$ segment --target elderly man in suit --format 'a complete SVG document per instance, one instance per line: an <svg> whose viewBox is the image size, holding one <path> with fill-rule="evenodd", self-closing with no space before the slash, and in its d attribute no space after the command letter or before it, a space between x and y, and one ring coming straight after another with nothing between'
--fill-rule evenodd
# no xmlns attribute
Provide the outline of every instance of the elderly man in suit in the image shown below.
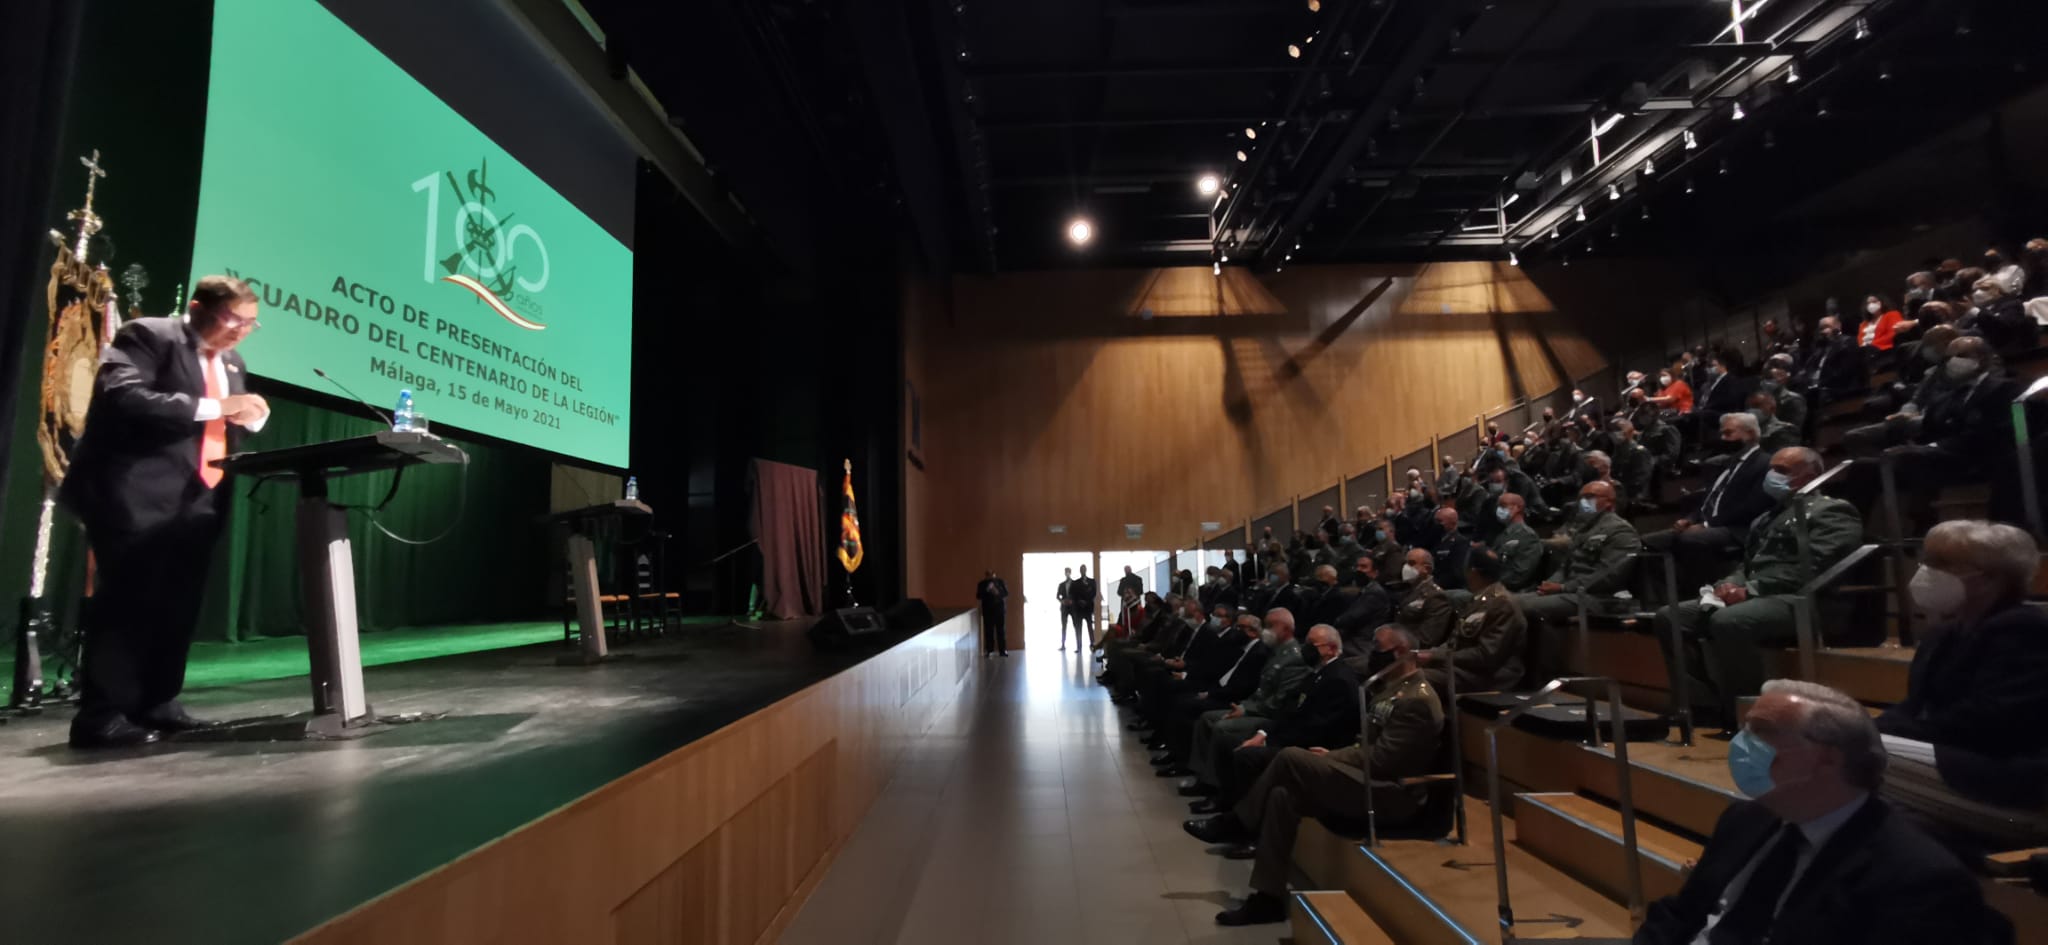
<svg viewBox="0 0 2048 945"><path fill-rule="evenodd" d="M80 708L71 725L70 743L79 748L120 747L155 742L160 734L205 727L178 703L211 554L226 517L229 489L221 488L226 474L211 463L228 455L248 432L260 430L270 413L264 397L246 392L246 365L234 348L258 327L259 298L242 279L210 274L197 282L186 318L143 317L124 324L101 361L84 430L60 496L84 523L97 566L98 581L82 665Z"/></svg>
<svg viewBox="0 0 2048 945"><path fill-rule="evenodd" d="M1729 768L1738 789L1753 800L1734 804L1720 817L1699 861L1677 894L1653 903L1633 940L1640 945L1741 945L1768 942L1808 945L1927 945L2011 941L2010 924L1985 905L1977 879L1956 860L1877 796L1888 761L1876 727L1859 702L1815 682L1769 681L1729 749Z"/></svg>
<svg viewBox="0 0 2048 945"><path fill-rule="evenodd" d="M1733 458L1700 499L1698 507L1670 529L1644 536L1642 546L1652 551L1669 551L1678 567L1680 588L1691 588L1721 572L1729 560L1742 549L1748 525L1776 503L1761 488L1768 473L1772 452L1761 446L1762 430L1755 416L1747 413L1731 413L1721 417L1720 430L1723 447Z"/></svg>

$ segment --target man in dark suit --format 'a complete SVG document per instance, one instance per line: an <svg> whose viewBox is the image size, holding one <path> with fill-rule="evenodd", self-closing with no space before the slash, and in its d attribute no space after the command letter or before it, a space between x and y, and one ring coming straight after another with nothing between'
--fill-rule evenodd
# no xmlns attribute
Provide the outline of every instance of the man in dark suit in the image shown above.
<svg viewBox="0 0 2048 945"><path fill-rule="evenodd" d="M1096 581L1089 576L1087 565L1079 567L1080 575L1068 583L1066 601L1071 613L1075 629L1077 650L1087 649L1093 646L1099 598L1099 588ZM1061 650L1065 649L1065 624L1062 624Z"/></svg>
<svg viewBox="0 0 2048 945"><path fill-rule="evenodd" d="M1823 406L1848 397L1867 394L1869 386L1861 350L1855 342L1842 333L1839 317L1829 316L1820 321L1820 337L1807 357L1794 384L1808 392L1815 407Z"/></svg>
<svg viewBox="0 0 2048 945"><path fill-rule="evenodd" d="M1730 748L1730 768L1739 789L1755 800L1734 804L1721 816L1698 864L1677 894L1652 904L1633 941L1644 945L1743 945L1749 943L1932 945L2010 941L2010 925L1984 905L1978 882L1958 861L1873 794L1882 784L1887 759L1875 726L1859 702L1814 682L1769 681Z"/></svg>
<svg viewBox="0 0 2048 945"><path fill-rule="evenodd" d="M994 655L1007 656L1006 618L1006 604L1009 593L1005 582L990 568L978 585L976 595L980 606L983 631L983 647L985 656Z"/></svg>
<svg viewBox="0 0 2048 945"><path fill-rule="evenodd" d="M82 748L130 746L155 742L159 734L205 727L178 703L213 546L223 525L229 494L222 471L209 464L235 450L245 433L260 429L270 412L262 396L246 393L246 364L232 349L257 328L258 298L242 280L215 274L197 282L187 318L139 318L124 325L101 360L87 422L59 497L84 523L97 566L98 581L86 639L79 711L71 726L70 744Z"/></svg>
<svg viewBox="0 0 2048 945"><path fill-rule="evenodd" d="M1721 575L1742 549L1749 524L1776 505L1776 500L1762 489L1769 471L1772 453L1761 447L1761 428L1754 416L1740 411L1724 415L1719 424L1724 449L1733 459L1700 498L1698 508L1665 531L1644 535L1642 545L1652 552L1671 551L1679 570L1678 581L1682 591Z"/></svg>
<svg viewBox="0 0 2048 945"><path fill-rule="evenodd" d="M1341 642L1334 627L1321 624L1310 631L1304 653L1310 655L1312 671L1294 703L1276 719L1265 720L1243 739L1217 739L1211 743L1212 758L1201 782L1181 784L1180 794L1191 797L1203 796L1207 799L1191 803L1192 814L1213 814L1232 808L1241 797L1244 788L1257 779L1272 755L1287 747L1336 749L1356 741L1359 723L1358 688L1361 680L1342 658Z"/></svg>
<svg viewBox="0 0 2048 945"><path fill-rule="evenodd" d="M1346 609L1330 623L1339 631L1342 641L1342 659L1365 659L1374 647L1373 632L1393 618L1393 604L1391 596L1378 579L1378 567L1375 557L1362 554L1355 562L1355 592L1347 596Z"/></svg>

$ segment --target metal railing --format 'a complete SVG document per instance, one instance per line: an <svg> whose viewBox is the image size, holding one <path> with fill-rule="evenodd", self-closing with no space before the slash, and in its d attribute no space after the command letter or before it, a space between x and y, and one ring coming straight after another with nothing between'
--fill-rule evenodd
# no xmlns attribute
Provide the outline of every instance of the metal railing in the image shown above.
<svg viewBox="0 0 2048 945"><path fill-rule="evenodd" d="M2035 472L2026 413L2026 403L2044 391L2048 391L2048 376L2038 379L2013 400L2010 407L2017 457L2020 491L2022 495L2025 518L2032 533L2040 540L2048 540L2048 533L2044 528L2040 499L2035 488Z"/></svg>
<svg viewBox="0 0 2048 945"><path fill-rule="evenodd" d="M1665 643L1672 660L1669 672L1671 714L1677 719L1680 734L1678 745L1691 748L1695 743L1696 725L1690 695L1689 656L1682 630L1676 621L1666 621L1666 638ZM1674 608L1680 604L1676 589L1677 564L1675 554L1667 550L1659 552L1646 552L1645 555L1659 559L1664 567L1666 590L1665 606Z"/></svg>
<svg viewBox="0 0 2048 945"><path fill-rule="evenodd" d="M1880 549L1881 545L1870 543L1858 547L1833 566L1801 587L1794 598L1795 629L1801 680L1817 681L1817 653L1820 648L1815 629L1816 622L1814 596L1829 586Z"/></svg>
<svg viewBox="0 0 2048 945"><path fill-rule="evenodd" d="M1584 581L1579 589L1569 591L1574 597L1576 612L1578 662L1583 672L1592 672L1591 639L1589 614L1592 597L1591 587L1603 585L1632 569L1642 552L1632 552L1621 559L1596 571Z"/></svg>
<svg viewBox="0 0 2048 945"><path fill-rule="evenodd" d="M1516 941L1503 821L1498 741L1500 731L1531 709L1550 704L1544 701L1548 696L1575 685L1605 684L1612 715L1613 754L1617 771L1617 798L1620 808L1623 852L1626 859L1627 903L1633 928L1640 927L1646 914L1625 726L1620 684L1615 678L1602 676L1564 676L1552 680L1523 703L1500 714L1487 728L1487 770L1498 913L1503 945L1513 945ZM1597 749L1601 744L1596 696L1590 692L1583 696L1589 729L1588 745Z"/></svg>

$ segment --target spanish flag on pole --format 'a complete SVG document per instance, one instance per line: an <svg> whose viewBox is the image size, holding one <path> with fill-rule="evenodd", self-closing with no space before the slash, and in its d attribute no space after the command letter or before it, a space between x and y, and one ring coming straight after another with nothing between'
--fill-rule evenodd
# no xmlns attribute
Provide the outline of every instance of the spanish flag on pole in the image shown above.
<svg viewBox="0 0 2048 945"><path fill-rule="evenodd" d="M840 522L840 545L837 552L838 560L849 575L860 567L863 555L855 495L851 475L851 463L849 459L844 461L844 476L842 490L844 501Z"/></svg>

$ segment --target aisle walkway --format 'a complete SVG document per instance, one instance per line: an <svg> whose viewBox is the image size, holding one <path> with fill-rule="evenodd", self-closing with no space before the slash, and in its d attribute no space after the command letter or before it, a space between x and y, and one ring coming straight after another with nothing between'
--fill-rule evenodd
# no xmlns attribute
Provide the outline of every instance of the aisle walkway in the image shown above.
<svg viewBox="0 0 2048 945"><path fill-rule="evenodd" d="M1123 714L1092 679L1093 666L1072 654L1041 646L982 664L953 707L907 753L898 774L850 840L781 941L840 945L1016 943L1274 943L1289 933L1284 924L1229 930L1214 926L1213 914L1246 889L1250 864L1213 857L1179 828L1188 808L1169 781L1155 776L1141 747L1123 730Z"/></svg>

